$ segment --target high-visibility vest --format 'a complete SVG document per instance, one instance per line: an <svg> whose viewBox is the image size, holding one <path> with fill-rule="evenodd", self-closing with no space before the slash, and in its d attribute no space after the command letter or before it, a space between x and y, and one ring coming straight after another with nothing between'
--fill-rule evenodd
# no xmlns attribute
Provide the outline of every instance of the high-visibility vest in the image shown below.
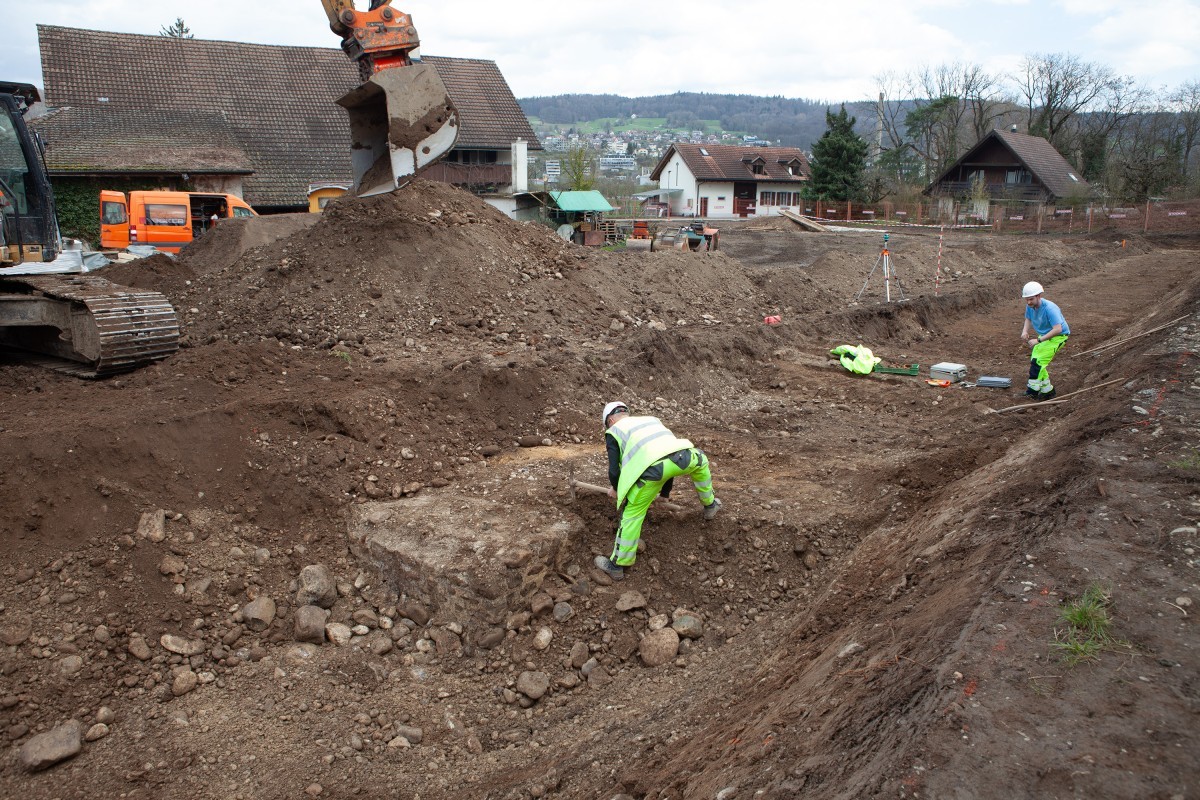
<svg viewBox="0 0 1200 800"><path fill-rule="evenodd" d="M629 491L647 468L660 459L675 452L694 447L690 441L677 438L656 417L638 416L627 416L613 424L605 433L613 435L618 444L621 458L619 479L617 488L616 505L620 507Z"/></svg>

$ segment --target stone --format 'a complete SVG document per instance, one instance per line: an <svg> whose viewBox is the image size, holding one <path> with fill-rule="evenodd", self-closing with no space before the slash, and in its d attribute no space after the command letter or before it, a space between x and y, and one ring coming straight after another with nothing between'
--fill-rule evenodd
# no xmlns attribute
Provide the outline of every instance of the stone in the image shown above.
<svg viewBox="0 0 1200 800"><path fill-rule="evenodd" d="M647 624L650 631L655 631L667 627L670 623L670 619L668 615L664 614L656 614L649 619Z"/></svg>
<svg viewBox="0 0 1200 800"><path fill-rule="evenodd" d="M429 613L421 604L414 602L408 602L398 610L402 617L412 620L419 626L425 626L429 621Z"/></svg>
<svg viewBox="0 0 1200 800"><path fill-rule="evenodd" d="M329 616L329 612L315 605L304 605L296 609L293 628L295 641L308 642L320 645L325 641L326 631L326 622Z"/></svg>
<svg viewBox="0 0 1200 800"><path fill-rule="evenodd" d="M516 684L516 690L530 699L535 701L543 697L549 688L550 680L548 674L540 671L523 671L518 677Z"/></svg>
<svg viewBox="0 0 1200 800"><path fill-rule="evenodd" d="M9 646L15 646L19 645L25 641L31 636L33 629L32 620L27 618L4 623L6 624L0 625L0 643Z"/></svg>
<svg viewBox="0 0 1200 800"><path fill-rule="evenodd" d="M172 554L168 553L162 559L158 567L160 574L165 575L182 575L186 573L188 568L185 562L180 558Z"/></svg>
<svg viewBox="0 0 1200 800"><path fill-rule="evenodd" d="M645 607L646 601L643 595L637 591L628 591L621 594L615 605L616 610L621 611L628 611Z"/></svg>
<svg viewBox="0 0 1200 800"><path fill-rule="evenodd" d="M70 655L59 661L59 667L62 674L68 676L76 675L82 670L83 664L83 659L78 655Z"/></svg>
<svg viewBox="0 0 1200 800"><path fill-rule="evenodd" d="M265 594L260 595L242 608L243 623L252 631L265 631L274 620L276 613L276 604L272 598Z"/></svg>
<svg viewBox="0 0 1200 800"><path fill-rule="evenodd" d="M70 720L45 733L33 737L20 748L19 759L22 766L27 770L33 772L39 771L78 754L82 747L82 724L77 720Z"/></svg>
<svg viewBox="0 0 1200 800"><path fill-rule="evenodd" d="M152 542L161 542L166 538L165 527L165 512L161 509L143 513L140 518L137 529L137 536Z"/></svg>
<svg viewBox="0 0 1200 800"><path fill-rule="evenodd" d="M128 652L140 661L146 661L150 659L152 654L150 647L143 637L135 635L130 637L127 647Z"/></svg>
<svg viewBox="0 0 1200 800"><path fill-rule="evenodd" d="M172 634L163 634L160 638L160 645L170 652L189 657L203 653L207 648L204 642L198 639L187 639L183 637Z"/></svg>
<svg viewBox="0 0 1200 800"><path fill-rule="evenodd" d="M861 652L865 649L864 646L856 642L851 642L842 648L837 655L837 659L843 659Z"/></svg>
<svg viewBox="0 0 1200 800"><path fill-rule="evenodd" d="M325 565L318 564L305 566L301 571L298 580L298 587L295 600L297 606L314 605L327 609L332 607L338 596L336 583L332 574Z"/></svg>
<svg viewBox="0 0 1200 800"><path fill-rule="evenodd" d="M567 602L559 602L554 605L553 616L556 622L562 623L567 621L574 616L574 608Z"/></svg>
<svg viewBox="0 0 1200 800"><path fill-rule="evenodd" d="M369 636L367 640L367 647L370 652L377 656L383 656L392 651L394 646L389 636L382 632L378 632Z"/></svg>
<svg viewBox="0 0 1200 800"><path fill-rule="evenodd" d="M505 635L504 628L492 627L483 632L476 641L476 645L483 649L491 649L503 642Z"/></svg>
<svg viewBox="0 0 1200 800"><path fill-rule="evenodd" d="M379 628L379 619L377 614L374 610L366 608L362 608L353 612L351 616L352 620L357 624L363 625L371 629Z"/></svg>
<svg viewBox="0 0 1200 800"><path fill-rule="evenodd" d="M435 628L429 632L429 638L435 642L437 655L446 655L461 652L462 648L462 642L460 636L445 628Z"/></svg>
<svg viewBox="0 0 1200 800"><path fill-rule="evenodd" d="M343 646L349 643L353 637L352 632L349 627L341 623L329 623L325 625L325 635L331 643L337 646Z"/></svg>
<svg viewBox="0 0 1200 800"><path fill-rule="evenodd" d="M538 592L532 598L530 604L530 611L534 617L542 616L550 612L554 606L554 600L550 595L544 592Z"/></svg>
<svg viewBox="0 0 1200 800"><path fill-rule="evenodd" d="M678 614L672 623L671 627L684 639L697 639L703 637L703 623L699 618L691 614Z"/></svg>
<svg viewBox="0 0 1200 800"><path fill-rule="evenodd" d="M661 666L672 661L678 653L680 640L678 634L674 629L667 627L648 634L642 639L638 649L639 654L645 666L654 667Z"/></svg>
<svg viewBox="0 0 1200 800"><path fill-rule="evenodd" d="M577 640L572 646L569 658L569 665L576 670L581 669L590 657L589 649L586 643Z"/></svg>
<svg viewBox="0 0 1200 800"><path fill-rule="evenodd" d="M612 681L611 677L603 667L598 667L587 673L587 684L590 689L597 690L603 689L609 685Z"/></svg>
<svg viewBox="0 0 1200 800"><path fill-rule="evenodd" d="M98 723L110 724L115 721L115 712L110 708L106 706L102 706L96 713L96 719Z"/></svg>
<svg viewBox="0 0 1200 800"><path fill-rule="evenodd" d="M176 674L172 682L171 689L172 696L179 697L184 695L195 689L199 683L199 677L195 672L190 669L183 669Z"/></svg>
<svg viewBox="0 0 1200 800"><path fill-rule="evenodd" d="M84 735L84 740L88 742L96 741L108 735L110 731L109 726L104 723L96 723L90 727Z"/></svg>
<svg viewBox="0 0 1200 800"><path fill-rule="evenodd" d="M532 645L535 649L540 651L548 648L552 641L554 636L553 631L546 627L542 627L537 632L534 637Z"/></svg>
<svg viewBox="0 0 1200 800"><path fill-rule="evenodd" d="M401 736L407 740L410 744L420 744L423 739L423 728L399 724L394 727L397 736Z"/></svg>

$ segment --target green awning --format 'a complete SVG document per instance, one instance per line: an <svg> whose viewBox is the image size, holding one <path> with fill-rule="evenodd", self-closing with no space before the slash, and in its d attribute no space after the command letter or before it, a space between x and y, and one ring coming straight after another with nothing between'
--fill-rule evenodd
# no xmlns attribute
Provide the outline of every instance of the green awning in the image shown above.
<svg viewBox="0 0 1200 800"><path fill-rule="evenodd" d="M588 191L552 191L548 193L560 210L568 212L609 212L615 210L608 202L599 191L592 190Z"/></svg>

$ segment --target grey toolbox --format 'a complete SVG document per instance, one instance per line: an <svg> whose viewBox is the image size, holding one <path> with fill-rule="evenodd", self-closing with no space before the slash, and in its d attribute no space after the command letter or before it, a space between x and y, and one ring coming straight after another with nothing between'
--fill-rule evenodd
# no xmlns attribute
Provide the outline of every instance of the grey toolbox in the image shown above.
<svg viewBox="0 0 1200 800"><path fill-rule="evenodd" d="M967 372L966 366L962 364L949 362L942 362L930 366L930 378L940 380L948 380L952 382L957 382L965 379Z"/></svg>

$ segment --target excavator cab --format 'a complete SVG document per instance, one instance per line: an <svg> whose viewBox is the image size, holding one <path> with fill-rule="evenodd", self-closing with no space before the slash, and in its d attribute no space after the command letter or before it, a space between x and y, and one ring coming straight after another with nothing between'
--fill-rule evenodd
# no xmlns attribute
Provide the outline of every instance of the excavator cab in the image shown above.
<svg viewBox="0 0 1200 800"><path fill-rule="evenodd" d="M413 175L452 149L458 136L457 114L436 68L420 61L418 36L410 16L391 8L389 0L372 0L369 11L357 11L352 0L322 0L332 31L342 37L343 51L358 64L364 83L336 101L347 110L350 128L355 194L365 196L389 192L405 184Z"/></svg>
<svg viewBox="0 0 1200 800"><path fill-rule="evenodd" d="M28 129L24 120L25 107L38 99L37 89L31 85L0 82L0 266L8 267L28 262L53 261L60 250L60 240L51 186L41 165L40 143Z"/></svg>

